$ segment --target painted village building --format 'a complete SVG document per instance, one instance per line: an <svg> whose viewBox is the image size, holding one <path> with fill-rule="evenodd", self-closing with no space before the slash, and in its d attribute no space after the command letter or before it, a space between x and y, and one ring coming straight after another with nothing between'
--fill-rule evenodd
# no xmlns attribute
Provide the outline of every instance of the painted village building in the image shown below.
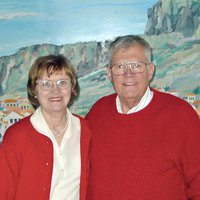
<svg viewBox="0 0 200 200"><path fill-rule="evenodd" d="M28 99L21 97L18 95L19 96L15 96L15 98L11 99L5 99L4 101L0 101L0 142L2 141L4 133L8 127L17 122L21 119L29 115L33 112L33 110L28 100Z"/></svg>

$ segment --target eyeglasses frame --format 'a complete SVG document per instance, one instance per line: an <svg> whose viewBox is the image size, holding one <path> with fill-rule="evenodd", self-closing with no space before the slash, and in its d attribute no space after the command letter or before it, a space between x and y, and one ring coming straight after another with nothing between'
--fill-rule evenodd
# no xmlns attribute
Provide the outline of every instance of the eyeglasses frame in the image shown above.
<svg viewBox="0 0 200 200"><path fill-rule="evenodd" d="M71 80L69 79L61 79L54 81L46 79L40 79L36 81L36 85L39 85L42 90L44 91L48 91L52 90L55 85L57 85L55 86L61 90L65 90L69 88L71 84ZM52 88L46 89L45 90L42 86L42 84L45 82L43 81L48 81L50 83L51 87ZM68 84L66 88L61 88L58 83L59 82L61 81L66 81Z"/></svg>
<svg viewBox="0 0 200 200"><path fill-rule="evenodd" d="M120 63L116 63L112 65L109 67L113 75L114 74L116 76L120 76L126 73L128 69L128 67L130 68L132 73L139 74L143 73L145 71L145 67L146 67L152 63L146 63L142 61L129 61L131 62L123 63L124 62ZM118 66L121 65L125 65L126 68L125 69L123 73L117 74L113 73L113 69L112 71L113 66L116 66L117 64ZM144 64L144 70L141 72L135 72L134 70L134 66L133 68L131 64L135 64L136 63L140 63Z"/></svg>

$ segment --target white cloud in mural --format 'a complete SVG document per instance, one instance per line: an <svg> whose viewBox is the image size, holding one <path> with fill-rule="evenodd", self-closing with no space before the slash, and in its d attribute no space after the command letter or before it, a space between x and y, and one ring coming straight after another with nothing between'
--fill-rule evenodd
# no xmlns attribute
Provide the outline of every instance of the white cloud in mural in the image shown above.
<svg viewBox="0 0 200 200"><path fill-rule="evenodd" d="M0 52L0 56L9 55L15 53L17 49L35 44L46 43L54 44L58 45L63 44L74 43L82 41L102 41L110 39L120 35L131 34L143 34L145 30L147 18L147 10L158 0L126 0L128 1L120 0L93 0L95 1L87 0L76 0L78 1L70 0L36 0L32 1L22 0L17 0L13 1L9 0L0 0L0 27L1 33L0 42L2 50Z"/></svg>
<svg viewBox="0 0 200 200"><path fill-rule="evenodd" d="M0 20L9 20L15 18L23 17L30 16L35 16L40 14L36 13L32 13L20 12L15 12L17 13L4 14L0 15Z"/></svg>

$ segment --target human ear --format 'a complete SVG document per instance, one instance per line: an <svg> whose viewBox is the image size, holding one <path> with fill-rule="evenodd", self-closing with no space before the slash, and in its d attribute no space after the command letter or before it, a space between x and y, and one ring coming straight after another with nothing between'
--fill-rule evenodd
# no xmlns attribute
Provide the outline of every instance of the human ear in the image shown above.
<svg viewBox="0 0 200 200"><path fill-rule="evenodd" d="M106 72L108 79L109 77L110 82L112 82L112 78L111 69L108 65L108 67L106 67Z"/></svg>
<svg viewBox="0 0 200 200"><path fill-rule="evenodd" d="M152 63L150 63L148 67L148 72L149 80L152 80L154 75L155 69L155 65Z"/></svg>

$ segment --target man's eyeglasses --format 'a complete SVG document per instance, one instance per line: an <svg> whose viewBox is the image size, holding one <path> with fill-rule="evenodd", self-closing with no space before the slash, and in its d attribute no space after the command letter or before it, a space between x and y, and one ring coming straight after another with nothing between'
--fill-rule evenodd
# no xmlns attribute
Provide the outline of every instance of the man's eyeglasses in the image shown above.
<svg viewBox="0 0 200 200"><path fill-rule="evenodd" d="M147 66L151 63L145 63L141 61L133 61L135 62L122 63L118 63L114 64L110 67L111 71L114 75L123 75L128 69L129 67L131 71L132 72L137 74L142 73L145 71L146 66Z"/></svg>
<svg viewBox="0 0 200 200"><path fill-rule="evenodd" d="M36 83L37 84L39 85L41 89L47 91L51 90L54 86L54 81L48 80L37 80ZM59 80L55 81L56 85L59 89L64 90L69 88L71 84L71 81L68 79L64 80Z"/></svg>

